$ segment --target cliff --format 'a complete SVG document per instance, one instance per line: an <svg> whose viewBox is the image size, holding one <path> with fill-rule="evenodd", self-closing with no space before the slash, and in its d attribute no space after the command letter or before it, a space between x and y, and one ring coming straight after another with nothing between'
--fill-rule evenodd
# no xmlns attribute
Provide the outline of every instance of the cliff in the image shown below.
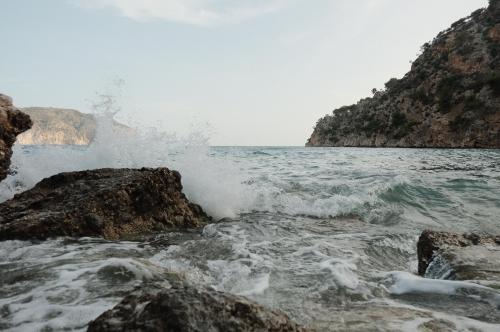
<svg viewBox="0 0 500 332"><path fill-rule="evenodd" d="M13 106L12 99L6 95L0 94L0 181L4 179L8 175L8 171L10 166L10 159L12 155L12 146L16 140L16 136L30 128L32 124L29 116L23 113Z"/></svg>
<svg viewBox="0 0 500 332"><path fill-rule="evenodd" d="M450 28L440 33L433 41L422 46L422 53L413 63L410 71L401 79L391 79L386 83L383 91L373 91L373 97L363 99L354 105L341 107L318 121L306 146L348 146L395 147L500 148L500 0L490 0L489 8L477 10L468 17L453 23Z"/></svg>
<svg viewBox="0 0 500 332"><path fill-rule="evenodd" d="M35 107L28 107L21 110L30 116L33 122L33 127L28 131L22 134L18 138L18 142L23 145L88 145L94 137L97 126L95 115L82 113L78 111L70 109ZM132 129L114 121L113 127L118 130L131 131Z"/></svg>

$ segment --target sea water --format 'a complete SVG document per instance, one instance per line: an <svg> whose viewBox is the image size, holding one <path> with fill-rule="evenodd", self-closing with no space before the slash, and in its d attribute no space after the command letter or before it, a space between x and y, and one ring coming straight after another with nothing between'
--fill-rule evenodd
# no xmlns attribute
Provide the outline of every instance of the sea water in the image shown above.
<svg viewBox="0 0 500 332"><path fill-rule="evenodd" d="M13 163L15 172L0 187L3 200L32 186L42 178L59 172L102 167L120 167L165 166L181 171L185 194L220 222L206 226L199 234L166 234L154 241L142 243L113 241L87 238L77 239L61 238L38 242L0 241L0 329L11 331L33 331L84 330L88 322L116 304L131 290L146 283L160 283L174 272L191 283L245 296L273 309L282 310L297 322L322 331L413 331L418 329L477 331L500 331L500 285L485 282L426 279L417 276L416 240L423 229L500 234L500 150L396 149L271 147L209 147L197 137L181 140L150 133L129 141L107 139L87 147L16 147Z"/></svg>

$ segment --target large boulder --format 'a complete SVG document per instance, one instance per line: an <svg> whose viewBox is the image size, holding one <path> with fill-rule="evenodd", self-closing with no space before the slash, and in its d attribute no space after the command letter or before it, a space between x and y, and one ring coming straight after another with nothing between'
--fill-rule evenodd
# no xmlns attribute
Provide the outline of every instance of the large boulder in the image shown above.
<svg viewBox="0 0 500 332"><path fill-rule="evenodd" d="M459 234L426 230L421 235L418 241L417 247L418 257L418 271L420 275L433 278L464 280L487 280L496 282L500 282L500 235L496 236L472 234Z"/></svg>
<svg viewBox="0 0 500 332"><path fill-rule="evenodd" d="M262 306L245 298L209 289L198 289L184 285L152 293L148 292L129 295L120 303L112 309L107 311L89 324L88 331L93 332L133 331L172 332L197 332L208 331L241 332L245 331L260 332L268 331L277 332L296 332L309 330L294 323L283 313L269 310Z"/></svg>
<svg viewBox="0 0 500 332"><path fill-rule="evenodd" d="M384 90L373 90L373 96L361 99L358 103L338 108L318 121L306 145L313 146L411 147L472 148L500 148L500 0L491 0L488 8L476 10L468 17L459 20L452 24L450 28L440 33L430 42L423 45L419 56L412 63L411 70L400 79L393 78L388 80Z"/></svg>
<svg viewBox="0 0 500 332"><path fill-rule="evenodd" d="M24 114L13 106L12 99L6 95L0 94L0 181L4 179L8 175L8 171L10 166L10 159L12 155L12 146L16 140L16 136L32 127L32 123L28 115Z"/></svg>
<svg viewBox="0 0 500 332"><path fill-rule="evenodd" d="M17 195L12 199L0 204L0 240L20 239L18 240L45 239L51 237L64 236L79 237L86 236L110 239L129 239L156 232L173 230L198 228L204 226L210 219L199 206L188 201L182 191L181 177L179 173L165 168L144 168L140 169L102 169L86 171L63 173L44 179L32 189Z"/></svg>

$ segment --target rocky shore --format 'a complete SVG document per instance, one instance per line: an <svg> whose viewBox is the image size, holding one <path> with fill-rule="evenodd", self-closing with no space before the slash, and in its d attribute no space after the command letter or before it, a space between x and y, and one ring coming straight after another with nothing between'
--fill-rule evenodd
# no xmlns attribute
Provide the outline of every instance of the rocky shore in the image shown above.
<svg viewBox="0 0 500 332"><path fill-rule="evenodd" d="M453 23L449 29L440 33L433 41L422 46L421 54L413 63L410 71L401 79L392 78L385 85L385 89L380 91L373 89L373 97L361 99L357 104L336 109L318 121L306 145L312 146L416 147L463 148L500 148L500 0L490 0L488 8L477 10L468 17Z"/></svg>
<svg viewBox="0 0 500 332"><path fill-rule="evenodd" d="M0 240L21 240L44 239L61 236L81 237L88 236L114 240L135 238L139 236L181 229L198 229L207 224L210 220L201 207L188 201L182 191L181 177L179 173L166 168L144 169L102 169L58 174L43 180L32 189L17 195L12 199L0 205Z"/></svg>
<svg viewBox="0 0 500 332"><path fill-rule="evenodd" d="M467 234L459 234L447 232L440 232L427 230L421 233L417 246L418 258L418 272L421 276L440 279L467 280L485 280L496 283L500 286L500 235L494 236L489 235Z"/></svg>
<svg viewBox="0 0 500 332"><path fill-rule="evenodd" d="M164 168L144 168L140 169L102 169L63 173L44 179L33 188L17 195L0 205L0 241L11 240L44 240L56 237L98 237L110 240L138 240L172 231L188 231L199 230L213 220L199 206L190 202L182 191L181 176L178 172ZM268 309L243 297L217 292L211 289L195 288L180 281L174 287L153 287L145 285L126 298L114 308L106 312L89 324L88 331L250 331L296 332L308 330L292 322L285 314ZM0 180L7 176L13 145L17 135L31 127L32 123L29 116L16 109L9 97L0 94Z"/></svg>
<svg viewBox="0 0 500 332"><path fill-rule="evenodd" d="M12 99L8 96L0 94L0 181L4 179L8 174L10 163L10 159L12 155L12 146L16 140L16 136L32 127L32 123L29 117L13 106Z"/></svg>
<svg viewBox="0 0 500 332"><path fill-rule="evenodd" d="M139 244L170 247L173 243L161 241L161 237L181 233L190 234L181 240L206 248L198 236L195 241L190 236L196 234L213 220L197 205L189 201L184 193L180 173L166 168L114 169L107 168L57 174L43 180L32 188L0 204L0 241L25 240L37 245L56 241L44 241L51 238L62 237L64 241L75 241L80 237L106 239L97 241L112 245L118 240L132 240ZM126 288L118 281L119 294L110 304L82 321L78 327L84 328L88 322L88 331L271 331L275 332L310 331L307 327L298 326L284 313L267 308L244 297L190 284L182 273L176 274L174 280L169 280L170 268L164 267L158 277L138 278L136 283ZM420 277L437 279L465 280L493 288L500 288L500 236L447 233L427 230L421 234L417 247ZM31 124L29 117L13 108L10 98L3 97L2 102L7 108L3 132L10 132L9 141L12 146L16 134ZM84 271L92 276L111 274L132 273L123 266L128 251L119 261L112 252L108 255L117 263ZM13 272L6 268L9 283L27 273L24 265ZM430 320L421 325L433 330L442 330L442 321ZM12 314L17 308L9 305L0 308L0 319ZM353 308L350 321L355 323L362 313ZM382 308L374 317L385 317L387 308ZM91 278L92 287L104 287ZM10 241L18 246L24 246L26 242ZM413 275L420 282L430 282ZM335 298L341 293L328 293ZM206 241L220 241L210 237ZM47 264L54 264L52 256ZM193 251L187 251L188 255L193 256ZM497 316L493 315L488 320L494 320ZM347 248L352 244L345 241ZM329 307L333 312L337 307Z"/></svg>

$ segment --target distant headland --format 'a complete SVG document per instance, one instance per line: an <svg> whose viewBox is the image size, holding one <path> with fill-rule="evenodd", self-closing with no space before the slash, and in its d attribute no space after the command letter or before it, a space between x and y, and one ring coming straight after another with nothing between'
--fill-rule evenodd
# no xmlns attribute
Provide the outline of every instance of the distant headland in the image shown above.
<svg viewBox="0 0 500 332"><path fill-rule="evenodd" d="M92 114L83 113L76 110L70 109L47 107L30 107L26 108L21 108L21 111L28 115L34 123L31 129L23 133L17 138L17 142L22 145L88 145L93 139L95 135L97 124L96 117ZM114 121L113 126L114 130L128 131L132 131L133 129Z"/></svg>

